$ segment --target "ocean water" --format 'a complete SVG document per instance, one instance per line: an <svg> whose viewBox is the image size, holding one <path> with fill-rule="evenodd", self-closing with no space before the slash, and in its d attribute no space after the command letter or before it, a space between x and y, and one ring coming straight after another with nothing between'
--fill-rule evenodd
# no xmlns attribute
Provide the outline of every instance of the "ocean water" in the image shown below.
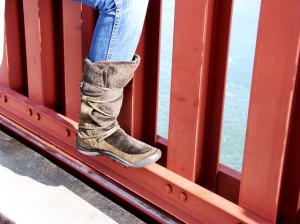
<svg viewBox="0 0 300 224"><path fill-rule="evenodd" d="M235 0L234 3L231 37L226 86L224 113L223 122L221 148L220 162L236 170L241 171L243 155L248 108L254 56L257 32L257 28L260 5L260 0L253 0L249 1L239 0ZM175 0L163 0L163 9L161 59L159 96L158 121L158 134L168 139L170 89L172 60L173 30L174 14Z"/></svg>

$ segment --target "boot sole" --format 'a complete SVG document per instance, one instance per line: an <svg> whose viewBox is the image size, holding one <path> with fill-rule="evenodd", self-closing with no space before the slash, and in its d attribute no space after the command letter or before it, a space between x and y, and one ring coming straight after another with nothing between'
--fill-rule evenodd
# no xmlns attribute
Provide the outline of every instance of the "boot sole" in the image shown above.
<svg viewBox="0 0 300 224"><path fill-rule="evenodd" d="M160 159L161 155L161 151L158 149L152 154L149 156L135 163L129 163L129 162L114 154L110 152L105 150L95 149L88 149L84 148L79 145L78 141L76 141L76 146L78 151L83 154L89 156L106 156L111 158L115 161L125 166L126 167L139 168L144 167L150 164L155 162Z"/></svg>

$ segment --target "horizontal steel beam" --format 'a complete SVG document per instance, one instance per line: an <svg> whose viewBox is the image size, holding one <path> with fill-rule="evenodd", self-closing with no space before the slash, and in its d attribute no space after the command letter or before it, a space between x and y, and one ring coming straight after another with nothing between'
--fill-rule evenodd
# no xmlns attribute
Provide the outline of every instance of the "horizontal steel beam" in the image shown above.
<svg viewBox="0 0 300 224"><path fill-rule="evenodd" d="M91 157L87 157L77 152L74 144L77 132L77 123L50 109L39 104L20 94L15 92L10 89L0 85L0 113L3 115L1 120L5 119L13 121L21 127L27 140L38 139L44 143L37 146L62 163L101 187L102 186L99 180L103 177L107 180L121 186L128 192L132 193L169 214L184 222L191 223L269 223L269 222L254 214L190 181L171 171L157 164L153 164L141 169L124 168L111 160L107 158ZM160 222L167 222L172 219L158 217L156 213L152 213L142 208L141 203L128 202L130 205L140 209L154 219L161 219ZM115 188L108 184L104 184L109 191L114 192ZM118 197L123 197L122 194L116 193Z"/></svg>
<svg viewBox="0 0 300 224"><path fill-rule="evenodd" d="M87 166L83 163L73 158L60 149L36 135L4 116L0 114L0 128L7 133L11 135L31 148L35 150L54 163L87 184L91 187L123 207L127 210L143 220L147 222L172 223L181 223L181 221L171 216L156 206L151 204L132 192L125 191L126 189L97 171Z"/></svg>

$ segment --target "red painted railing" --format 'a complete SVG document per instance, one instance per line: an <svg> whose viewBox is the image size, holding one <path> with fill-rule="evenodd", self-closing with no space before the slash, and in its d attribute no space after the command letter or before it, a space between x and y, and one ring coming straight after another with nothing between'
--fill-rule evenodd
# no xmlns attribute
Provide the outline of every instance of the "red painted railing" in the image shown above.
<svg viewBox="0 0 300 224"><path fill-rule="evenodd" d="M0 71L0 123L37 147L46 154L88 181L107 189L119 198L125 197L100 182L98 177L102 176L139 198L163 210L179 222L197 223L299 223L300 197L299 193L300 179L300 127L299 123L300 103L300 68L299 64L300 34L300 2L296 0L262 1L259 21L243 166L241 174L219 163L220 142L233 0L196 0L176 1L174 36L169 135L168 141L157 135L157 114L161 13L161 0L150 0L146 21L137 52L143 59L131 83L126 87L124 103L119 121L128 133L137 138L162 149L163 157L159 162L142 169L125 169L106 158L91 158L79 154L74 147L80 99L78 85L82 72L82 62L89 49L96 13L92 9L67 0L54 1L42 0L8 0L6 4L5 49ZM157 221L168 222L161 216L155 215L133 200L124 198L128 205L136 207Z"/></svg>

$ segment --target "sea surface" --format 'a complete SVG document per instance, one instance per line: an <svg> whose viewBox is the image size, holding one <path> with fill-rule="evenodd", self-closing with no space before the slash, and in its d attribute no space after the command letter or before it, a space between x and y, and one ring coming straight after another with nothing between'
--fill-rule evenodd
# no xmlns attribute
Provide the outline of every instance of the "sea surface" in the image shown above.
<svg viewBox="0 0 300 224"><path fill-rule="evenodd" d="M235 0L234 3L231 36L230 49L228 63L226 90L222 134L220 162L241 172L243 155L246 126L248 110L249 98L252 74L258 21L260 6L260 0L252 0L248 1L242 0ZM164 0L163 3L161 61L160 76L159 99L158 126L158 134L168 139L169 112L170 92L172 57L174 12L175 0Z"/></svg>

